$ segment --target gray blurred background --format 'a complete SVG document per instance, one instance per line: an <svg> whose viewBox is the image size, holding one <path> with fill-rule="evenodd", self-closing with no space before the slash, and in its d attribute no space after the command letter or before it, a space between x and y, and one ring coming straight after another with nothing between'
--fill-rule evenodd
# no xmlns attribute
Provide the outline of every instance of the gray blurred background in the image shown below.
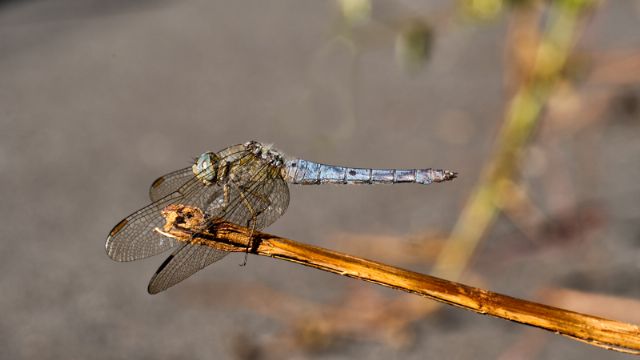
<svg viewBox="0 0 640 360"><path fill-rule="evenodd" d="M148 202L147 188L157 176L188 165L198 154L254 139L270 143L289 154L321 162L363 167L439 167L459 171L459 180L430 186L292 187L289 211L266 232L428 273L434 257L415 257L415 245L435 243L450 231L493 152L511 90L505 51L515 11L507 2L493 1L475 15L460 2L273 1L155 0L17 0L0 2L0 309L0 357L4 359L151 359L392 358L509 359L513 358L618 359L623 356L538 330L444 306L427 314L398 311L431 301L280 261L250 256L247 267L239 267L243 256L232 255L157 296L146 294L147 282L165 255L131 263L115 263L104 253L104 240L114 224ZM544 118L521 159L520 170L531 190L529 196L547 219L533 231L549 235L533 241L514 216L500 215L481 242L460 281L498 292L630 322L640 323L640 183L640 111L639 92L640 1L598 3L588 16L580 40L592 70L610 58L626 65L604 74L617 79L581 88L558 106L570 115L552 121ZM403 24L416 18L429 19L425 51L411 58L401 46ZM593 93L601 105L591 121L575 123L579 108L595 104ZM349 324L344 332L334 323L341 320ZM398 325L395 316L409 319ZM388 313L374 322L369 318Z"/></svg>

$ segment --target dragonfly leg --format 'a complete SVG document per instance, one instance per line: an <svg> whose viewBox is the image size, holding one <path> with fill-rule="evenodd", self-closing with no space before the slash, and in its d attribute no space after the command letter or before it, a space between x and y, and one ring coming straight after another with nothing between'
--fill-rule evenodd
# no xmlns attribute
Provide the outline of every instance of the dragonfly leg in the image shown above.
<svg viewBox="0 0 640 360"><path fill-rule="evenodd" d="M243 204L251 214L251 218L247 220L246 227L250 228L249 236L250 240L247 247L244 260L241 266L245 266L248 259L248 255L250 251L253 247L253 242L252 238L256 228L257 218L263 211L256 211L249 200L245 194L244 189L238 186L238 191L241 198Z"/></svg>
<svg viewBox="0 0 640 360"><path fill-rule="evenodd" d="M229 204L230 198L229 192L230 192L229 186L228 184L224 184L223 189L223 202L224 200L223 208L226 209Z"/></svg>

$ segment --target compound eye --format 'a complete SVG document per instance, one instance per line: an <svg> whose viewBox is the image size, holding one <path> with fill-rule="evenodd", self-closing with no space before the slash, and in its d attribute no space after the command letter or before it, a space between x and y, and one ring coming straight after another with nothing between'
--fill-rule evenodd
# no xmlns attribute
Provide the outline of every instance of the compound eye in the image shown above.
<svg viewBox="0 0 640 360"><path fill-rule="evenodd" d="M196 161L196 166L202 171L204 170L211 165L215 156L216 155L210 152L206 152L199 156L199 157Z"/></svg>
<svg viewBox="0 0 640 360"><path fill-rule="evenodd" d="M211 152L207 152L199 156L195 163L193 167L193 171L196 176L197 177L205 182L209 182L213 181L215 171L214 167L214 163L217 158L216 154Z"/></svg>

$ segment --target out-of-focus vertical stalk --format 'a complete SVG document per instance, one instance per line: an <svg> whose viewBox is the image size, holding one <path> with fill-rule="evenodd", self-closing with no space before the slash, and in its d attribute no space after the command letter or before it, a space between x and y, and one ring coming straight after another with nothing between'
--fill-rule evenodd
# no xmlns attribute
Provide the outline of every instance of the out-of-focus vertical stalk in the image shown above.
<svg viewBox="0 0 640 360"><path fill-rule="evenodd" d="M539 40L532 53L533 59L523 75L519 77L515 90L505 109L505 120L499 136L498 145L493 157L485 167L479 183L472 192L452 232L451 236L434 264L433 275L455 280L460 277L476 248L479 241L495 219L497 213L504 201L505 187L509 187L515 180L519 172L518 166L521 155L541 116L542 110L556 84L562 80L562 71L580 32L580 21L594 4L592 1L565 0L551 2L545 14L546 18Z"/></svg>

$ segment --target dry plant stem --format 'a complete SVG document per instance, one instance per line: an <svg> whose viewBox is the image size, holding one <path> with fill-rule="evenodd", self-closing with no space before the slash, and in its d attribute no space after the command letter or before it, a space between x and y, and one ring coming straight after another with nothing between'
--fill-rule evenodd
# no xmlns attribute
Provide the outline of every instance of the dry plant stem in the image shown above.
<svg viewBox="0 0 640 360"><path fill-rule="evenodd" d="M263 233L253 233L252 237L248 229L225 222L216 222L205 231L196 234L183 227L165 226L164 234L180 241L187 241L226 251L245 252L250 243L252 252L261 255L286 260L330 272L374 283L423 296L445 303L473 311L548 330L597 346L618 351L640 354L640 328L637 326L578 313L518 299L477 288L363 259L314 246L306 245L287 239Z"/></svg>

